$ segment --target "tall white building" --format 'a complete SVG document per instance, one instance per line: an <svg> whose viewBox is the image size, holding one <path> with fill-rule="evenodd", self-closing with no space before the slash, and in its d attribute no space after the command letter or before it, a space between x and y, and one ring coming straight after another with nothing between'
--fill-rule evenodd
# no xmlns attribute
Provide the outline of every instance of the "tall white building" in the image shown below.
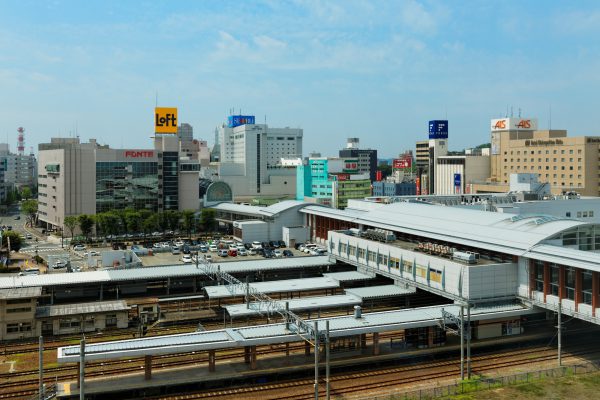
<svg viewBox="0 0 600 400"><path fill-rule="evenodd" d="M296 173L294 166L285 166L281 164L281 158L296 158L302 156L302 146L303 130L291 128L271 128L264 124L254 124L254 117L231 116L228 124L221 125L218 132L220 147L220 164L218 170L218 178L229 184L233 191L234 199L245 199L264 196L279 197L295 197ZM253 122L240 124L240 117L242 122ZM232 119L238 118L237 123Z"/></svg>

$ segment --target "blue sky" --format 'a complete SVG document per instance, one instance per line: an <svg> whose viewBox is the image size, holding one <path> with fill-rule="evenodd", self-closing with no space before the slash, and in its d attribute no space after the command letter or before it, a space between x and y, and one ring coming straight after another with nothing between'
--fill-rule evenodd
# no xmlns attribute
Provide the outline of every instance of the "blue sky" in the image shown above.
<svg viewBox="0 0 600 400"><path fill-rule="evenodd" d="M378 148L382 157L391 157L414 146L414 141L426 138L428 119L449 119L451 150L489 142L489 119L505 115L507 110L538 118L541 129L548 127L551 108L552 128L569 130L569 135L600 135L600 126L595 119L600 107L600 1L555 2L551 1L321 1L303 0L152 2L116 1L0 1L0 142L7 139L14 151L17 127L25 126L28 148L55 136L70 136L76 129L83 140L95 138L114 147L149 147L156 93L159 105L179 107L179 121L192 123L196 135L212 143L214 127L223 121L232 107L276 127L303 127L305 155L314 149L333 156L345 143L346 137L360 137L362 147Z"/></svg>

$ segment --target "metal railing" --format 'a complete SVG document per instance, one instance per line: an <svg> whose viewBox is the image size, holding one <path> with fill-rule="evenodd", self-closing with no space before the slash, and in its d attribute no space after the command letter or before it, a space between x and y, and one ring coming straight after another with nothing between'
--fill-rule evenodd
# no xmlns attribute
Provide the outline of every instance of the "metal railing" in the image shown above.
<svg viewBox="0 0 600 400"><path fill-rule="evenodd" d="M202 270L204 274L218 281L227 282L226 288L234 297L245 291L245 299L249 308L261 314L264 312L280 314L286 322L286 327L291 331L299 335L305 340L313 344L323 340L323 334L317 331L309 324L297 315L288 309L283 302L274 300L267 295L251 287L249 283L245 283L234 277L228 273L221 270L219 265L215 265L204 259L200 259L196 254L196 267ZM254 298L255 302L249 300Z"/></svg>

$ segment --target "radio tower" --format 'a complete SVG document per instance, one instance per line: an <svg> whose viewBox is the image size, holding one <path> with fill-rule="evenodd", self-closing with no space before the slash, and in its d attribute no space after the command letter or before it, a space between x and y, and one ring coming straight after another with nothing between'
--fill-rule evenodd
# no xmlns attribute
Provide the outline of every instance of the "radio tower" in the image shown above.
<svg viewBox="0 0 600 400"><path fill-rule="evenodd" d="M18 154L20 156L24 155L25 146L24 137L24 133L25 129L22 127L17 128L18 134L18 142L17 146Z"/></svg>

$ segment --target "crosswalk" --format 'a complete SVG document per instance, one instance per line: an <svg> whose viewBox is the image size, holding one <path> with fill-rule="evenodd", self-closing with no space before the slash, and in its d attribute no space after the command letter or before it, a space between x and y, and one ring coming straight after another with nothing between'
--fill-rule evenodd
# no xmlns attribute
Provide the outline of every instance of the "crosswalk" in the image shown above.
<svg viewBox="0 0 600 400"><path fill-rule="evenodd" d="M67 253L68 251L67 249L63 249L55 247L43 247L41 248L37 248L37 253L48 253L52 252L63 253ZM21 248L20 253L22 253L35 254L36 250L36 248L34 247L29 247L25 248Z"/></svg>

